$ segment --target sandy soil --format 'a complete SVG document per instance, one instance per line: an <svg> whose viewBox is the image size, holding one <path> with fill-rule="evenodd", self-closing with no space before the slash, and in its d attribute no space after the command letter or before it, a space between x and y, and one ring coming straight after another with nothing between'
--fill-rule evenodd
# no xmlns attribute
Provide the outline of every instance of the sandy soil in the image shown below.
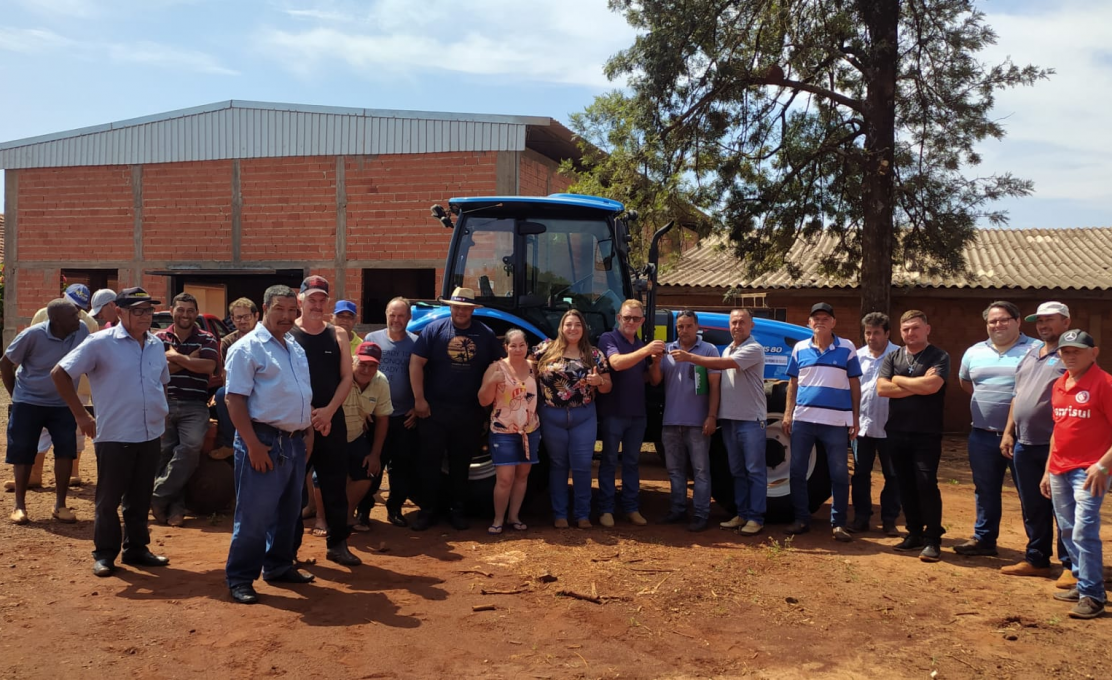
<svg viewBox="0 0 1112 680"><path fill-rule="evenodd" d="M29 526L0 525L0 678L100 677L333 678L488 677L495 678L932 677L1107 677L1112 616L1089 622L1069 620L1050 580L1001 576L998 567L1020 560L1024 539L1017 496L1009 484L1004 493L1005 518L999 558L962 558L949 547L971 534L974 496L961 438L948 438L942 475L947 534L943 562L931 565L889 549L895 540L873 532L849 544L838 544L822 529L788 542L778 526L751 540L716 528L697 535L675 525L556 531L539 506L525 516L529 531L488 538L480 521L464 533L441 527L421 534L387 525L381 506L375 509L373 530L350 541L366 565L352 570L324 561L324 540L306 536L301 558L316 558L314 585L280 588L259 584L261 604L250 608L230 602L222 577L232 520L226 516L191 518L184 528L152 526L152 548L173 560L169 568L144 570L122 567L114 578L99 579L90 574L94 482L91 444L82 468L87 484L73 491L70 503L81 521L69 526L50 520L53 494L49 462L46 488L29 493ZM642 461L644 514L654 520L667 511L667 483L664 469L646 452ZM598 596L599 604L561 595L561 590ZM824 527L828 506L820 510L814 526ZM726 519L717 507L714 522Z"/></svg>

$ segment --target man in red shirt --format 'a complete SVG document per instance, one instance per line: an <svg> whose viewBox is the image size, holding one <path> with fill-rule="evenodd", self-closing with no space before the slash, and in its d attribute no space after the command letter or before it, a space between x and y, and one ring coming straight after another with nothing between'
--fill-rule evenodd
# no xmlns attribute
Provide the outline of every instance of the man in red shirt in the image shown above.
<svg viewBox="0 0 1112 680"><path fill-rule="evenodd" d="M1091 336L1081 330L1069 330L1059 338L1059 353L1067 372L1056 381L1052 389L1051 402L1055 424L1047 466L1041 485L1042 493L1053 501L1061 537L1071 558L1073 574L1078 580L1076 588L1055 594L1055 599L1077 602L1068 615L1073 618L1087 619L1101 616L1105 607L1106 595L1103 580L1102 544L1100 537L1100 511L1112 467L1112 377L1095 364L1099 349Z"/></svg>

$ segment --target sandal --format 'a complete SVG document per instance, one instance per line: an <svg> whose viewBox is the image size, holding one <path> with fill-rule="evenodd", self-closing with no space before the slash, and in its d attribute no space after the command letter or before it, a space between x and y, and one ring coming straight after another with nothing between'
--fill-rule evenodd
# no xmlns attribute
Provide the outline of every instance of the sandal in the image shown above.
<svg viewBox="0 0 1112 680"><path fill-rule="evenodd" d="M349 525L349 529L353 532L371 532L371 527L365 524L357 523L358 524Z"/></svg>
<svg viewBox="0 0 1112 680"><path fill-rule="evenodd" d="M314 527L311 531L311 535L317 537L326 537L328 533L327 528Z"/></svg>
<svg viewBox="0 0 1112 680"><path fill-rule="evenodd" d="M503 527L500 525L491 525L486 532L490 535L500 535L503 531Z"/></svg>
<svg viewBox="0 0 1112 680"><path fill-rule="evenodd" d="M528 526L522 522L518 521L510 522L510 527L516 531L526 531L528 528Z"/></svg>
<svg viewBox="0 0 1112 680"><path fill-rule="evenodd" d="M21 509L15 509L10 516L10 520L13 524L20 525L26 525L30 521L25 510Z"/></svg>
<svg viewBox="0 0 1112 680"><path fill-rule="evenodd" d="M64 523L75 523L77 520L75 513L67 507L62 507L60 508L55 508L52 513L53 518Z"/></svg>

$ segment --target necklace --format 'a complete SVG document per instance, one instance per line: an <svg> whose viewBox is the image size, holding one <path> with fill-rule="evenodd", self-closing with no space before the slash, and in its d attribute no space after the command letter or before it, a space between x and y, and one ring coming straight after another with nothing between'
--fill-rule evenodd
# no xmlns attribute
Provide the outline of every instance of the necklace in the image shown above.
<svg viewBox="0 0 1112 680"><path fill-rule="evenodd" d="M919 354L913 356L905 345L904 349L905 361L908 365L908 376L914 376L915 372L919 366L918 359L922 352L921 350Z"/></svg>

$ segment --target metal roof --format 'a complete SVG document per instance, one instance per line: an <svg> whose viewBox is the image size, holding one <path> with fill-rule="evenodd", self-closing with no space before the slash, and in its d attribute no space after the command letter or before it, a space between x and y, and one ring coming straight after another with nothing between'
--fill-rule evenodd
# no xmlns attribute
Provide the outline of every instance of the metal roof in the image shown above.
<svg viewBox="0 0 1112 680"><path fill-rule="evenodd" d="M1112 290L1112 227L1058 229L979 229L974 241L966 247L967 276L929 276L898 265L893 272L893 286L931 288L983 288ZM660 277L660 285L741 289L745 290L854 287L857 281L837 280L820 272L820 259L840 246L836 236L826 233L813 242L798 241L791 249L789 259L801 267L801 276L794 280L785 269L749 278L720 235L708 238L683 254L678 263Z"/></svg>
<svg viewBox="0 0 1112 680"><path fill-rule="evenodd" d="M463 151L520 151L530 148L555 159L580 157L570 130L551 118L541 117L329 107L231 100L222 102L47 135L0 143L0 167L6 169L152 163L296 156L406 154Z"/></svg>
<svg viewBox="0 0 1112 680"><path fill-rule="evenodd" d="M624 209L624 205L617 201L605 198L578 194L559 193L546 196L498 196L455 198L449 199L449 205L466 205L477 209L501 204L516 203L523 203L570 207L599 210L611 214L621 213Z"/></svg>

